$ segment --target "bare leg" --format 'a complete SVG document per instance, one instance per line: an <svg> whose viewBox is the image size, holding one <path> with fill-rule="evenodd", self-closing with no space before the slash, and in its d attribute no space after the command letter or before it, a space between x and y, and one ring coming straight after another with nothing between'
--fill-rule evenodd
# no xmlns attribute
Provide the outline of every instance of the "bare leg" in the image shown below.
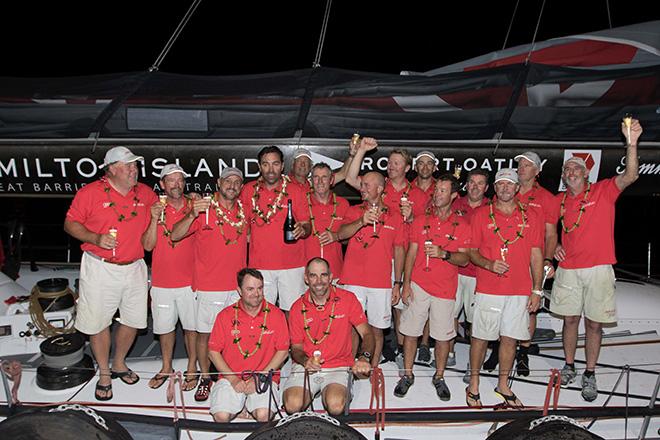
<svg viewBox="0 0 660 440"><path fill-rule="evenodd" d="M201 378L208 378L210 369L210 360L208 356L208 341L211 333L197 333L196 352L201 372Z"/></svg>
<svg viewBox="0 0 660 440"><path fill-rule="evenodd" d="M436 368L435 377L444 377L444 373L446 364L448 358L450 343L453 339L450 341L436 341L435 346L435 354Z"/></svg>
<svg viewBox="0 0 660 440"><path fill-rule="evenodd" d="M332 416L337 416L343 414L346 403L347 391L346 387L337 383L333 383L328 385L323 389L322 394L323 404L327 411Z"/></svg>
<svg viewBox="0 0 660 440"><path fill-rule="evenodd" d="M530 313L529 316L529 327L530 336L533 337L535 331L537 326L537 314L535 313ZM527 340L525 341L520 341L520 345L526 347L530 347L531 343L531 340Z"/></svg>
<svg viewBox="0 0 660 440"><path fill-rule="evenodd" d="M404 334L404 341L403 345L404 349L404 374L408 376L413 376L413 367L417 346L417 337L405 336Z"/></svg>
<svg viewBox="0 0 660 440"><path fill-rule="evenodd" d="M137 329L121 324L120 323L115 332L114 343L115 341L115 351L112 364L113 370L117 372L126 371L128 368L125 363L125 359L135 339Z"/></svg>
<svg viewBox="0 0 660 440"><path fill-rule="evenodd" d="M516 352L517 340L506 336L500 336L499 353L499 366L498 389L501 392L505 394L511 394L511 390L508 385L508 378L511 372Z"/></svg>
<svg viewBox="0 0 660 440"><path fill-rule="evenodd" d="M448 352L454 352L455 340L455 338L447 342L449 345ZM454 318L454 327L457 335L458 335L459 323L458 318ZM438 347L436 342L436 351ZM436 365L437 363L437 355L436 357ZM427 325L428 327L428 323L427 321Z"/></svg>
<svg viewBox="0 0 660 440"><path fill-rule="evenodd" d="M429 320L427 318L427 320L424 327L423 332L421 339L420 344L423 345L429 346L430 332L429 324Z"/></svg>
<svg viewBox="0 0 660 440"><path fill-rule="evenodd" d="M310 401L309 390L307 392L305 396L303 396L303 387L291 387L285 390L282 398L285 409L288 414L291 414L302 411L303 408L306 408Z"/></svg>
<svg viewBox="0 0 660 440"><path fill-rule="evenodd" d="M479 373L485 357L488 341L476 338L473 336L471 340L470 353L470 361L471 369L469 391L474 394L479 394Z"/></svg>
<svg viewBox="0 0 660 440"><path fill-rule="evenodd" d="M197 349L196 345L197 337L197 332L193 330L184 330L184 340L186 349L188 356L187 372L194 372L198 369L196 368L197 362Z"/></svg>
<svg viewBox="0 0 660 440"><path fill-rule="evenodd" d="M109 327L94 335L90 335L90 345L99 369L99 384L105 386L110 385L112 381L110 375L109 359L111 340L110 330ZM99 390L98 395L101 397L105 397L111 392L100 392Z"/></svg>
<svg viewBox="0 0 660 440"><path fill-rule="evenodd" d="M373 368L379 365L384 343L384 338L382 329L371 326L374 336L375 344L374 351L371 363Z"/></svg>
<svg viewBox="0 0 660 440"><path fill-rule="evenodd" d="M598 359L601 346L602 336L602 324L591 320L585 317L586 339L585 351L586 357L586 369L590 371L595 371L596 364Z"/></svg>
<svg viewBox="0 0 660 440"><path fill-rule="evenodd" d="M578 328L580 320L580 316L565 316L563 320L563 330L562 338L565 355L565 363L574 364L576 350L577 346Z"/></svg>
<svg viewBox="0 0 660 440"><path fill-rule="evenodd" d="M173 371L172 367L172 363L173 351L175 343L175 331L160 335L159 337L163 362L161 372L168 373Z"/></svg>
<svg viewBox="0 0 660 440"><path fill-rule="evenodd" d="M402 346L404 342L404 337L402 333L400 332L399 328L400 322L401 310L397 309L398 308L393 308L393 312L394 326L396 334L396 338L397 346ZM381 332L382 334L382 329ZM382 344L381 347L382 349Z"/></svg>

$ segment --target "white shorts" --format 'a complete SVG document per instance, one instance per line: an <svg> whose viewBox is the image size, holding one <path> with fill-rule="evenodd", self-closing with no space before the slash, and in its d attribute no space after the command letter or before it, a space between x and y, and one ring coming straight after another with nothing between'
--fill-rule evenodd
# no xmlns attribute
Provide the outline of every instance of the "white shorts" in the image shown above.
<svg viewBox="0 0 660 440"><path fill-rule="evenodd" d="M211 333L217 314L225 308L234 304L239 299L239 295L237 291L197 291L197 315L196 330L200 333Z"/></svg>
<svg viewBox="0 0 660 440"><path fill-rule="evenodd" d="M592 321L600 323L617 323L616 310L615 287L615 274L611 265L600 265L589 268L577 269L564 269L560 267L557 269L552 291L550 307L551 312L563 316L580 316L583 315Z"/></svg>
<svg viewBox="0 0 660 440"><path fill-rule="evenodd" d="M265 270L259 269L264 278L264 294L266 301L275 305L279 295L279 308L284 311L288 311L296 300L305 292L307 288L304 281L304 267L279 270Z"/></svg>
<svg viewBox="0 0 660 440"><path fill-rule="evenodd" d="M196 331L197 300L196 302L197 295L192 290L190 286L178 288L169 288L151 287L151 309L153 321L153 333L158 335L173 332L176 328L177 321L180 320L183 330Z"/></svg>
<svg viewBox="0 0 660 440"><path fill-rule="evenodd" d="M309 376L310 395L315 396L323 391L325 387L331 384L338 384L347 387L349 382L349 377L353 373L349 371L349 367L338 367L336 368L322 369L322 371L314 373ZM284 391L293 387L304 387L304 366L293 362L290 373L283 386Z"/></svg>
<svg viewBox="0 0 660 440"><path fill-rule="evenodd" d="M459 274L458 277L458 283L455 302L454 312L453 314L454 318L458 318L462 309L464 309L466 320L471 323L473 320L475 296L476 278Z"/></svg>
<svg viewBox="0 0 660 440"><path fill-rule="evenodd" d="M445 299L432 296L425 291L416 283L412 282L411 286L413 293L413 298L407 308L402 312L400 326L400 331L404 336L418 337L422 335L425 324L428 319L430 328L430 336L438 341L448 341L452 339L456 336L453 319L454 300Z"/></svg>
<svg viewBox="0 0 660 440"><path fill-rule="evenodd" d="M142 258L128 265L117 265L102 261L84 252L82 256L80 271L79 297L76 307L75 328L81 332L90 335L95 335L111 325L114 314L119 310L120 315L119 322L129 327L139 329L147 327L147 308L148 274L147 266Z"/></svg>
<svg viewBox="0 0 660 440"><path fill-rule="evenodd" d="M501 336L509 337L518 340L526 341L530 340L529 325L529 313L526 308L530 297L523 295L499 295L483 294L476 292L474 312L474 320L472 324L472 336L484 340L496 340Z"/></svg>
<svg viewBox="0 0 660 440"><path fill-rule="evenodd" d="M212 387L210 397L210 413L213 414L220 412L228 413L234 415L240 413L245 406L247 411L251 413L258 409L269 409L270 390L262 394L254 393L248 395L243 393L236 392L227 379L222 378L215 383ZM279 395L279 387L277 383L272 382L273 393L274 397ZM272 401L271 411L276 411L278 402Z"/></svg>
<svg viewBox="0 0 660 440"><path fill-rule="evenodd" d="M361 286L351 285L344 285L343 288L355 294L367 316L369 324L376 328L383 329L390 328L392 320L391 303L392 293L392 289L387 289L369 288Z"/></svg>

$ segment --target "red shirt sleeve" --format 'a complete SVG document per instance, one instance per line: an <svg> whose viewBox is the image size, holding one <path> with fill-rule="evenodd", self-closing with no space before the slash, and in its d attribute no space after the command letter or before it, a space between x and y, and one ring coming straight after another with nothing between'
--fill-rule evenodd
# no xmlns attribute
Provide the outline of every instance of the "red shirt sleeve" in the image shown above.
<svg viewBox="0 0 660 440"><path fill-rule="evenodd" d="M90 212L91 191L87 190L88 191L79 191L74 198L67 212L66 217L69 221L74 221L79 223L84 224Z"/></svg>

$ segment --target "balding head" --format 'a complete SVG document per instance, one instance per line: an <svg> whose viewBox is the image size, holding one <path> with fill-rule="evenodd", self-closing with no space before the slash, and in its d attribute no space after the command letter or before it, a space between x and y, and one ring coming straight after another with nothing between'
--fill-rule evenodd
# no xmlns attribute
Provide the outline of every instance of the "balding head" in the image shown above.
<svg viewBox="0 0 660 440"><path fill-rule="evenodd" d="M360 191L363 200L367 201L370 203L377 203L379 200L385 188L385 179L383 175L377 172L369 172L362 176Z"/></svg>

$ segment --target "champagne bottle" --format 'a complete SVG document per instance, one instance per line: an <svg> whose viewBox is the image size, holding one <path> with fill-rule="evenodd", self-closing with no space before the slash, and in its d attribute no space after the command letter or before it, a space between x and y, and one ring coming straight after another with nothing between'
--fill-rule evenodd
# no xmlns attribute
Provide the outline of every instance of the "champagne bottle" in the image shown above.
<svg viewBox="0 0 660 440"><path fill-rule="evenodd" d="M293 216L292 205L292 200L288 198L288 210L286 220L285 219L283 230L285 243L293 243L297 240L294 235L294 230L295 220Z"/></svg>

